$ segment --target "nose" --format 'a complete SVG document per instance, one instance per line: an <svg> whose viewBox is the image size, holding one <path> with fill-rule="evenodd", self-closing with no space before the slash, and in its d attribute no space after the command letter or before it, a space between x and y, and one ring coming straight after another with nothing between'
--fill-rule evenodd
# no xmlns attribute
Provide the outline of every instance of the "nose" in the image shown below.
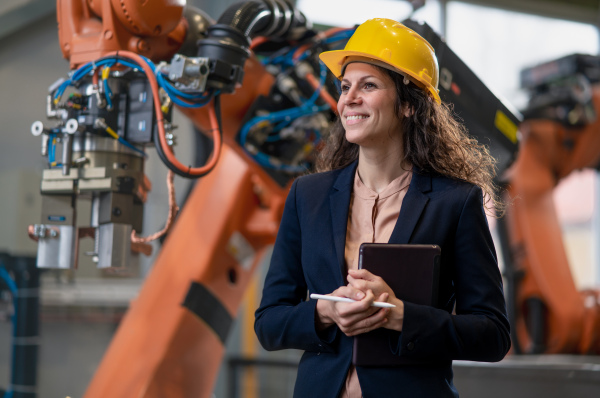
<svg viewBox="0 0 600 398"><path fill-rule="evenodd" d="M360 103L362 101L362 97L360 96L360 92L357 87L356 85L353 85L347 92L344 96L340 97L344 99L344 105L348 105Z"/></svg>

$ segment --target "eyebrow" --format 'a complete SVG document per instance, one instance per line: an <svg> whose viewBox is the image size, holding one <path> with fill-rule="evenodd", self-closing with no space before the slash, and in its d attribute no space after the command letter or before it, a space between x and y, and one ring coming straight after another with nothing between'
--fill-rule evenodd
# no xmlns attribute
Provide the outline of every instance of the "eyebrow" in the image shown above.
<svg viewBox="0 0 600 398"><path fill-rule="evenodd" d="M373 75L366 75L368 76L364 76L359 79L358 82L361 82L370 78L374 78L378 79L377 76ZM345 78L342 78L341 82L345 82L343 81L349 82L349 80Z"/></svg>

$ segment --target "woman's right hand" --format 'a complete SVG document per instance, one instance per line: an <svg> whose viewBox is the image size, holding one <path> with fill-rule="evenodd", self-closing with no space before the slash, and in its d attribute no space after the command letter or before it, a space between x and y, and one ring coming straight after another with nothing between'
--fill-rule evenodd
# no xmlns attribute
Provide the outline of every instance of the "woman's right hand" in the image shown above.
<svg viewBox="0 0 600 398"><path fill-rule="evenodd" d="M383 293L377 298L370 289L365 293L359 290L349 286L342 286L329 295L350 298L357 300L355 303L337 302L325 300L318 300L316 305L317 315L317 329L322 330L335 324L339 327L342 332L348 336L353 336L371 331L385 325L389 309L383 308L372 307L371 303L375 301L387 301L387 293Z"/></svg>

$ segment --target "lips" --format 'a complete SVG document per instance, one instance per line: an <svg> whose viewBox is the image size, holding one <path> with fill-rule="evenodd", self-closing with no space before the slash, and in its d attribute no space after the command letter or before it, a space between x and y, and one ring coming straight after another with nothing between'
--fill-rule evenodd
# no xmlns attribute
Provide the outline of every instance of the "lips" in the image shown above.
<svg viewBox="0 0 600 398"><path fill-rule="evenodd" d="M369 117L365 115L354 115L352 116L347 116L346 119L348 121L363 119L365 119Z"/></svg>
<svg viewBox="0 0 600 398"><path fill-rule="evenodd" d="M346 118L346 125L351 125L359 123L364 120L370 117L368 115L364 115L354 114L352 115L347 115Z"/></svg>

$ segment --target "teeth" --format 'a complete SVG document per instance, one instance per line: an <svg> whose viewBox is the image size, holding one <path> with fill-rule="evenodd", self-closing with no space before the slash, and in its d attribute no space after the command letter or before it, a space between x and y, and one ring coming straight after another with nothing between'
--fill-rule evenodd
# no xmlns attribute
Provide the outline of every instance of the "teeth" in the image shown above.
<svg viewBox="0 0 600 398"><path fill-rule="evenodd" d="M357 115L353 116L347 116L347 119L348 121L361 119L365 119L369 116L360 115Z"/></svg>

